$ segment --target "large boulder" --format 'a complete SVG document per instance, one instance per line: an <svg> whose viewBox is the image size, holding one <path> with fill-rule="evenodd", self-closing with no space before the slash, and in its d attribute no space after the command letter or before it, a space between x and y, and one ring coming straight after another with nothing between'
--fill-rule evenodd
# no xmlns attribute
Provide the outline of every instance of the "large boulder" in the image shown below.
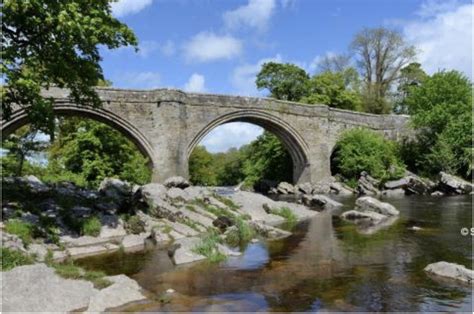
<svg viewBox="0 0 474 314"><path fill-rule="evenodd" d="M355 191L354 190L339 182L334 182L330 184L330 192L340 195L351 195L355 193Z"/></svg>
<svg viewBox="0 0 474 314"><path fill-rule="evenodd" d="M405 188L407 185L409 180L407 179L409 178L402 178L398 180L394 180L385 182L384 187L384 188L389 189L396 189Z"/></svg>
<svg viewBox="0 0 474 314"><path fill-rule="evenodd" d="M50 187L49 187L36 177L32 175L31 175L24 177L24 179L29 188L31 192L41 194L50 192Z"/></svg>
<svg viewBox="0 0 474 314"><path fill-rule="evenodd" d="M296 187L297 191L303 194L305 194L310 195L313 191L313 186L308 182L304 183L303 183L296 185Z"/></svg>
<svg viewBox="0 0 474 314"><path fill-rule="evenodd" d="M136 281L124 275L117 275L105 278L113 283L109 286L99 291L91 297L88 307L87 312L103 312L107 309L117 307L132 302L147 299L141 292L141 288Z"/></svg>
<svg viewBox="0 0 474 314"><path fill-rule="evenodd" d="M295 194L295 187L291 184L287 182L280 182L277 187L277 190L279 194Z"/></svg>
<svg viewBox="0 0 474 314"><path fill-rule="evenodd" d="M434 189L435 185L433 182L428 179L424 178L422 178L413 174L411 174L405 178L409 181L408 182L405 188L406 192L409 194L427 195L428 194Z"/></svg>
<svg viewBox="0 0 474 314"><path fill-rule="evenodd" d="M378 187L380 185L380 181L377 180L372 177L367 173L365 171L361 173L356 190L359 195L376 195L380 194Z"/></svg>
<svg viewBox="0 0 474 314"><path fill-rule="evenodd" d="M471 283L474 278L474 271L466 268L467 267L458 264L441 261L436 263L430 264L425 267L424 271L439 276L456 280L464 282Z"/></svg>
<svg viewBox="0 0 474 314"><path fill-rule="evenodd" d="M212 222L214 226L218 228L223 232L228 228L234 225L234 220L226 216L219 216Z"/></svg>
<svg viewBox="0 0 474 314"><path fill-rule="evenodd" d="M312 207L318 207L322 209L335 209L343 206L342 204L324 195L318 194L314 194L316 195L303 195L302 200L305 205Z"/></svg>
<svg viewBox="0 0 474 314"><path fill-rule="evenodd" d="M98 292L90 281L64 279L55 274L55 270L46 266L45 264L33 264L35 265L20 266L8 271L2 273L3 277L2 283L3 297L2 311L7 312L71 312L75 310L83 309L87 307L92 296Z"/></svg>
<svg viewBox="0 0 474 314"><path fill-rule="evenodd" d="M356 209L360 209L362 211L371 211L379 213L383 215L390 216L394 216L399 215L399 211L392 205L388 203L384 202L382 202L372 197L368 196L364 196L357 199L355 205L356 205Z"/></svg>
<svg viewBox="0 0 474 314"><path fill-rule="evenodd" d="M206 257L194 252L194 248L201 242L201 239L197 237L190 237L186 238L180 239L174 242L172 247L169 248L168 253L174 264L177 265L189 263L206 259Z"/></svg>
<svg viewBox="0 0 474 314"><path fill-rule="evenodd" d="M23 241L16 235L11 234L1 231L0 232L0 238L2 242L2 247L23 252L27 252L26 251Z"/></svg>
<svg viewBox="0 0 474 314"><path fill-rule="evenodd" d="M376 212L370 211L363 212L355 210L351 210L345 212L341 214L341 218L347 221L349 221L354 222L359 224L366 221L371 223L373 225L378 224L383 221L388 217L386 216Z"/></svg>
<svg viewBox="0 0 474 314"><path fill-rule="evenodd" d="M450 194L468 194L473 191L473 184L461 178L448 174L444 172L440 172L440 176L439 185L440 189Z"/></svg>
<svg viewBox="0 0 474 314"><path fill-rule="evenodd" d="M117 200L123 200L123 199L131 196L132 192L132 186L127 182L114 178L106 178L99 184L99 191L107 197Z"/></svg>
<svg viewBox="0 0 474 314"><path fill-rule="evenodd" d="M177 188L184 189L190 186L190 185L189 181L179 176L175 176L167 179L164 183L164 185L168 188L176 187Z"/></svg>
<svg viewBox="0 0 474 314"><path fill-rule="evenodd" d="M143 186L135 193L134 198L135 207L139 207L138 208L148 212L153 216L159 218L165 218L174 221L182 216L182 212L178 208L174 206L168 201L167 190L165 186L161 184L157 183L151 183Z"/></svg>
<svg viewBox="0 0 474 314"><path fill-rule="evenodd" d="M291 235L292 233L287 231L258 222L254 221L249 221L249 223L254 229L257 233L263 236L269 240L277 240L285 238Z"/></svg>

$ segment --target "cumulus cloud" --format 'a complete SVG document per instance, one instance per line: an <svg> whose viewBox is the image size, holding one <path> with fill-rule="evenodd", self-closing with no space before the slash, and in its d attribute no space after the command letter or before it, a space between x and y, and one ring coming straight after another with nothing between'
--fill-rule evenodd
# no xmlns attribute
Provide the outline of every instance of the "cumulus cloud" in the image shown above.
<svg viewBox="0 0 474 314"><path fill-rule="evenodd" d="M255 96L259 94L255 84L256 76L259 71L264 63L273 61L274 62L282 62L282 59L280 55L276 55L276 57L270 58L261 59L254 64L246 64L238 66L234 69L231 78L231 82L235 90L236 94L247 96Z"/></svg>
<svg viewBox="0 0 474 314"><path fill-rule="evenodd" d="M192 62L208 62L223 59L231 59L240 55L242 51L242 42L234 37L228 35L220 36L210 32L201 32L194 36L184 47L184 53L187 61Z"/></svg>
<svg viewBox="0 0 474 314"><path fill-rule="evenodd" d="M234 10L225 12L223 16L224 22L227 28L231 29L246 28L254 28L260 31L264 31L267 27L273 13L274 13L276 5L276 0L249 0L247 4ZM281 4L288 5L289 1L285 1Z"/></svg>
<svg viewBox="0 0 474 314"><path fill-rule="evenodd" d="M197 73L193 73L184 87L184 90L190 92L204 92L206 91L205 84L205 78L204 76Z"/></svg>
<svg viewBox="0 0 474 314"><path fill-rule="evenodd" d="M157 51L161 52L163 55L167 56L171 56L173 55L175 51L175 47L174 43L170 40L169 40L164 43L160 43L155 41L144 41L140 43L139 44L139 49L137 53L140 57L146 58L148 57Z"/></svg>
<svg viewBox="0 0 474 314"><path fill-rule="evenodd" d="M449 1L445 2L437 1L427 1L422 5L418 14L421 19L410 21L402 28L407 39L420 49L419 60L428 73L432 73L444 69L455 69L463 72L472 79L472 21L474 4L460 4L456 1Z"/></svg>
<svg viewBox="0 0 474 314"><path fill-rule="evenodd" d="M256 125L240 122L234 122L222 125L214 129L202 140L200 144L205 146L207 150L213 153L226 151L233 147L238 148L251 142L263 133L263 129Z"/></svg>
<svg viewBox="0 0 474 314"><path fill-rule="evenodd" d="M139 12L145 8L146 7L152 4L153 0L118 0L120 1L111 3L112 12L114 16L118 17L122 17L128 15L134 14Z"/></svg>

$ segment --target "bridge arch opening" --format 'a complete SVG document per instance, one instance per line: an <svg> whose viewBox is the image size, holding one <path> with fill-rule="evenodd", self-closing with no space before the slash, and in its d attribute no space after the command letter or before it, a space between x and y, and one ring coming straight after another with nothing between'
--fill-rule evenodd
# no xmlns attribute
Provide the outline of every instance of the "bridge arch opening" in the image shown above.
<svg viewBox="0 0 474 314"><path fill-rule="evenodd" d="M57 118L57 125L56 134L66 134L76 138L74 149L78 157L82 146L77 145L78 133L85 132L96 135L93 139L84 138L84 147L92 151L87 159L89 163L99 165L101 161L110 160L113 166L111 171L97 172L104 176L118 176L125 180L135 182L126 176L126 173L136 173L130 176L143 178L134 183L149 183L153 167L153 150L143 135L131 124L111 112L98 108L82 107L68 105L64 107L60 105L53 108ZM30 124L26 112L22 110L15 113L9 121L2 121L2 148L4 148L4 140L8 140L10 136L18 130L24 129ZM39 133L42 142L41 155L49 157L43 160L43 166L54 160L59 156L51 152L53 146L50 142L49 136ZM122 173L118 172L120 161L128 161L124 166L134 170L128 171L124 169ZM80 172L82 167L95 168L89 164L87 165L79 161L75 167ZM71 167L61 164L61 169L74 172ZM101 146L97 149L101 154L94 155L94 146ZM7 155L7 150L3 149L2 156ZM61 146L55 145L53 151ZM44 167L45 172L51 168ZM60 128L70 128L65 131ZM58 180L64 180L61 175ZM129 165L129 161L136 164ZM29 141L33 140L30 135ZM17 131L16 138L19 139Z"/></svg>
<svg viewBox="0 0 474 314"><path fill-rule="evenodd" d="M221 126L233 124L237 122L259 127L264 130L262 135L257 139L248 145L243 146L240 150L245 150L248 146L263 145L276 145L275 140L281 143L281 147L284 152L277 149L277 153L284 164L287 157L290 165L289 176L284 175L278 179L281 181L287 181L295 184L300 182L309 181L308 160L308 149L306 144L302 138L291 126L268 113L259 111L252 112L246 111L244 112L235 112L222 116L208 124L197 133L190 142L188 146L187 157L188 157L190 172L192 172L193 160L189 158L193 152L202 142L207 135ZM281 167L278 171L285 172L285 167ZM233 142L232 138L228 138L229 142ZM277 167L281 165L273 165Z"/></svg>

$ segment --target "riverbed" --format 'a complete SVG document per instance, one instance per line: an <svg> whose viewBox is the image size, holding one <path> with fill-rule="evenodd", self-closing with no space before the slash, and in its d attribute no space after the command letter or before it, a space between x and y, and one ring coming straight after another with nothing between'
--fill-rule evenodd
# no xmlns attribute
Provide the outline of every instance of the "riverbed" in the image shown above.
<svg viewBox="0 0 474 314"><path fill-rule="evenodd" d="M461 235L461 227L472 228L472 203L471 196L441 197L410 196L384 199L400 209L400 218L391 225L370 235L362 234L353 226L338 220L338 212L324 211L312 219L294 227L292 236L283 240L268 242L261 240L242 247L243 255L214 265L206 261L174 267L165 251L151 246L146 251L135 253L117 253L78 260L78 264L90 270L101 270L110 275L125 274L136 280L147 292L149 300L115 309L122 311L212 311L216 312L243 311L381 311L427 312L443 311L472 312L473 296L471 286L428 276L422 269L432 262L445 261L461 264L471 269L473 260L472 237ZM344 210L353 208L355 197L334 198L344 204ZM173 289L175 293L165 294L167 289Z"/></svg>

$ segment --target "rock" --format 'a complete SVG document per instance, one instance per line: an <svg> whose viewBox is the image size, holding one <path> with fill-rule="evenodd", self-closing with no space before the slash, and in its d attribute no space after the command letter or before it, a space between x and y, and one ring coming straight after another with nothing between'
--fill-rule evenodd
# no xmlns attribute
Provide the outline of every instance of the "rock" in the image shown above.
<svg viewBox="0 0 474 314"><path fill-rule="evenodd" d="M418 231L422 230L422 228L417 226L413 226L407 229L410 229L408 230Z"/></svg>
<svg viewBox="0 0 474 314"><path fill-rule="evenodd" d="M129 183L115 178L106 178L99 184L99 191L106 196L117 200L121 200L130 196L131 196L132 187Z"/></svg>
<svg viewBox="0 0 474 314"><path fill-rule="evenodd" d="M184 190L179 188L173 187L166 192L167 197L174 200L189 201L191 200L190 195Z"/></svg>
<svg viewBox="0 0 474 314"><path fill-rule="evenodd" d="M351 195L355 193L356 192L352 189L339 182L334 182L330 184L330 189L335 193L341 195Z"/></svg>
<svg viewBox="0 0 474 314"><path fill-rule="evenodd" d="M3 231L0 231L0 238L2 242L2 247L7 248L14 250L20 251L25 253L26 251L23 241L16 235L10 234Z"/></svg>
<svg viewBox="0 0 474 314"><path fill-rule="evenodd" d="M123 239L121 243L122 247L127 251L135 250L139 250L143 249L145 245L145 241L150 235L149 233L145 232L144 233L136 234L132 234L126 235Z"/></svg>
<svg viewBox="0 0 474 314"><path fill-rule="evenodd" d="M338 202L333 200L325 195L316 194L314 195L304 195L302 198L303 203L308 206L316 206L325 209L335 209L343 206L342 204Z"/></svg>
<svg viewBox="0 0 474 314"><path fill-rule="evenodd" d="M141 292L141 288L136 281L124 275L118 275L106 277L106 279L110 280L113 284L99 291L91 297L88 307L87 312L102 312L109 308L113 308L132 302L147 299Z"/></svg>
<svg viewBox="0 0 474 314"><path fill-rule="evenodd" d="M304 194L308 194L308 195L312 193L313 191L313 186L308 182L300 184L299 183L296 187L297 191L298 191Z"/></svg>
<svg viewBox="0 0 474 314"><path fill-rule="evenodd" d="M36 177L32 175L31 175L24 177L24 179L31 192L40 194L45 193L51 192L51 188L49 187Z"/></svg>
<svg viewBox="0 0 474 314"><path fill-rule="evenodd" d="M93 284L89 281L64 279L56 274L54 269L48 267L44 264L33 264L35 265L20 266L8 271L2 273L3 277L2 283L3 297L2 311L7 312L71 312L75 310L86 308L89 304L89 300L98 292L93 288Z"/></svg>
<svg viewBox="0 0 474 314"><path fill-rule="evenodd" d="M66 254L72 258L75 259L83 258L84 257L98 255L106 253L111 253L116 251L119 250L119 246L114 244L108 243L104 243L106 244L102 244L87 246L75 247L67 248L66 250Z"/></svg>
<svg viewBox="0 0 474 314"><path fill-rule="evenodd" d="M413 174L411 174L405 178L409 181L408 182L405 188L408 194L415 194L422 195L429 194L432 189L434 188L435 184L431 181L427 179L424 179L420 177Z"/></svg>
<svg viewBox="0 0 474 314"><path fill-rule="evenodd" d="M165 218L174 221L178 218L182 216L182 212L176 207L169 203L167 199L167 190L164 185L156 183L151 183L145 185L140 188L134 196L134 200L137 205L136 207L143 209L151 214L155 217L160 218Z"/></svg>
<svg viewBox="0 0 474 314"><path fill-rule="evenodd" d="M361 197L357 199L355 205L356 205L356 209L360 209L363 211L371 211L380 213L387 216L394 216L399 215L399 211L392 205L388 203L384 202L382 202L376 199L369 196L364 196L366 197Z"/></svg>
<svg viewBox="0 0 474 314"><path fill-rule="evenodd" d="M102 238L109 240L120 240L127 235L127 233L122 223L120 223L115 227L107 225L102 225L99 237Z"/></svg>
<svg viewBox="0 0 474 314"><path fill-rule="evenodd" d="M394 189L381 191L383 196L394 197L404 196L405 194L405 190L402 188L398 188Z"/></svg>
<svg viewBox="0 0 474 314"><path fill-rule="evenodd" d="M256 238L254 238L249 241L252 243L257 243L260 241Z"/></svg>
<svg viewBox="0 0 474 314"><path fill-rule="evenodd" d="M184 238L176 241L174 245L167 251L172 260L175 265L179 265L189 263L206 259L206 257L196 253L192 251L201 241L201 239L197 237L191 237L187 238Z"/></svg>
<svg viewBox="0 0 474 314"><path fill-rule="evenodd" d="M362 172L360 177L358 181L357 189L356 189L358 194L361 195L376 195L380 194L380 192L377 187L378 187L380 183L381 182L373 178L364 171L365 172Z"/></svg>
<svg viewBox="0 0 474 314"><path fill-rule="evenodd" d="M82 247L98 245L107 243L110 239L106 238L87 236L75 237L67 236L61 236L60 239L60 243L66 247Z"/></svg>
<svg viewBox="0 0 474 314"><path fill-rule="evenodd" d="M443 192L439 191L435 191L430 194L432 196L443 196L444 194Z"/></svg>
<svg viewBox="0 0 474 314"><path fill-rule="evenodd" d="M167 179L164 183L164 185L168 188L176 187L177 188L184 189L190 186L190 184L187 180L182 177L178 176L174 176Z"/></svg>
<svg viewBox="0 0 474 314"><path fill-rule="evenodd" d="M381 214L373 211L369 211L363 212L355 210L351 210L345 212L341 214L341 218L345 220L360 223L361 219L369 222L372 224L377 224L381 222L387 218L387 216Z"/></svg>
<svg viewBox="0 0 474 314"><path fill-rule="evenodd" d="M359 224L358 232L362 234L369 235L373 234L383 229L385 229L389 227L395 223L398 219L398 216L391 216L389 217L385 216L385 218L378 222L371 221L368 225L363 223ZM372 212L373 214L377 214L378 213Z"/></svg>
<svg viewBox="0 0 474 314"><path fill-rule="evenodd" d="M461 178L448 174L444 172L440 172L440 178L439 185L440 189L448 193L453 194L469 194L473 189L473 184Z"/></svg>
<svg viewBox="0 0 474 314"><path fill-rule="evenodd" d="M217 244L217 248L219 252L226 256L241 256L242 254L241 252L235 251L231 249L225 245L219 244Z"/></svg>
<svg viewBox="0 0 474 314"><path fill-rule="evenodd" d="M48 254L48 250L46 246L45 245L33 243L28 246L28 254L35 256L37 261L44 261L47 254Z"/></svg>
<svg viewBox="0 0 474 314"><path fill-rule="evenodd" d="M168 294L172 294L176 292L175 290L170 288L171 289L167 289L166 292Z"/></svg>
<svg viewBox="0 0 474 314"><path fill-rule="evenodd" d="M465 266L460 265L443 261L427 265L423 270L427 272L435 275L465 282L470 283L474 280L474 271L466 268Z"/></svg>
<svg viewBox="0 0 474 314"><path fill-rule="evenodd" d="M31 212L25 212L27 213L22 213L21 218L21 220L27 223L34 225L39 224L39 217L36 215L29 213Z"/></svg>
<svg viewBox="0 0 474 314"><path fill-rule="evenodd" d="M90 217L91 213L92 213L92 209L87 207L81 206L75 206L71 208L73 215L79 218L85 218Z"/></svg>
<svg viewBox="0 0 474 314"><path fill-rule="evenodd" d="M278 193L283 194L295 194L295 187L289 183L285 182L280 182L277 187L277 189Z"/></svg>
<svg viewBox="0 0 474 314"><path fill-rule="evenodd" d="M387 189L402 189L406 187L408 183L408 179L406 178L402 178L398 180L388 181L384 184L384 187Z"/></svg>
<svg viewBox="0 0 474 314"><path fill-rule="evenodd" d="M253 221L249 221L249 223L256 231L256 232L270 240L278 240L284 238L285 238L291 235L291 232L290 232L274 227L259 222Z"/></svg>
<svg viewBox="0 0 474 314"><path fill-rule="evenodd" d="M230 218L225 216L220 216L212 222L213 225L221 230L221 232L224 232L227 228L232 226L234 225L234 221Z"/></svg>

